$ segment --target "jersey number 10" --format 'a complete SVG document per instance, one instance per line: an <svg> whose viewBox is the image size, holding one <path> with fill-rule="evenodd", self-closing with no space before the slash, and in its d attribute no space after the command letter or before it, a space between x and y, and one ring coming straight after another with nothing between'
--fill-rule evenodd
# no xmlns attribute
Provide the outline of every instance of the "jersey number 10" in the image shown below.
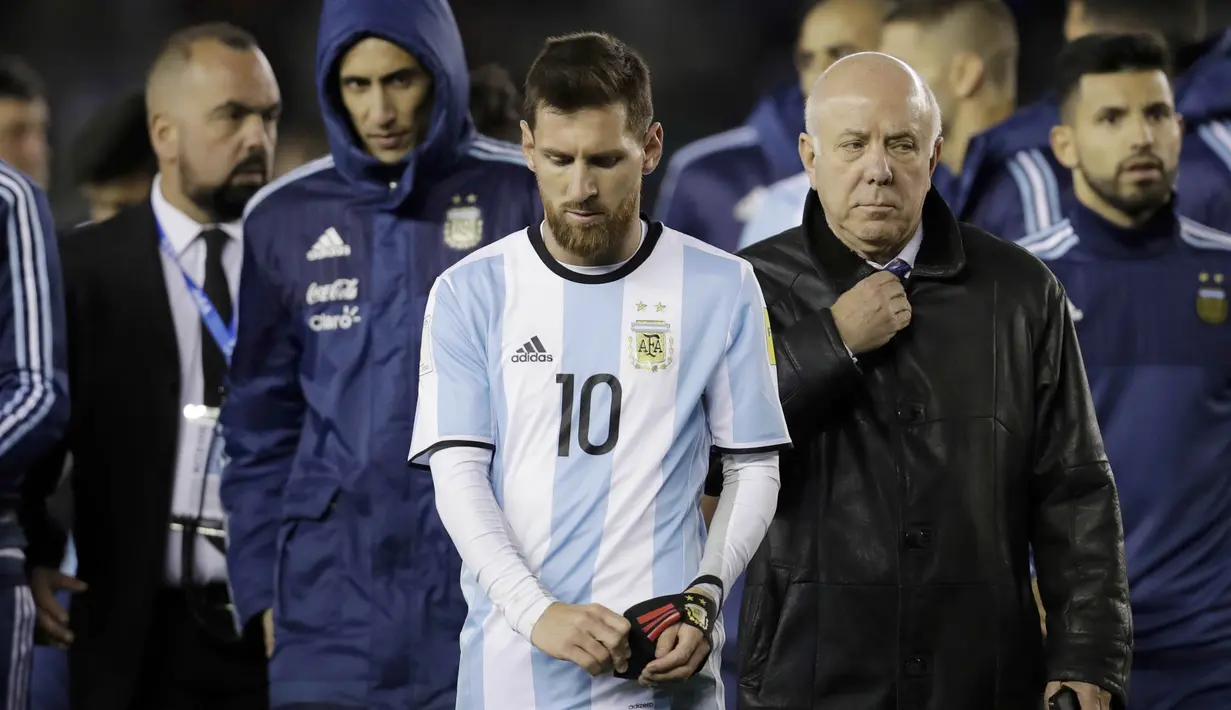
<svg viewBox="0 0 1231 710"><path fill-rule="evenodd" d="M617 377L610 374L596 374L587 378L581 385L578 432L578 444L583 452L596 456L606 454L613 450L618 441L622 396L622 386ZM558 442L558 457L569 457L571 448L573 424L575 375L571 374L556 374L556 382L562 386L561 397L561 417ZM590 426L595 388L600 384L607 385L610 390L607 436L602 442L595 444L590 440Z"/></svg>

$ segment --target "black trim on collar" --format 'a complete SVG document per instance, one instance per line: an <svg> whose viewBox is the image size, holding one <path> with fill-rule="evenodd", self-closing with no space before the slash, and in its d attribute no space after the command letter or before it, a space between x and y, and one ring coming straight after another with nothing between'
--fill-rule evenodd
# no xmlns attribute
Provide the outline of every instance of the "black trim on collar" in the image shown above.
<svg viewBox="0 0 1231 710"><path fill-rule="evenodd" d="M617 281L629 275L647 260L652 253L663 231L663 223L650 220L648 216L641 214L640 219L648 224L647 232L636 253L620 267L609 272L599 274L579 273L558 262L548 251L541 232L541 221L528 226L528 236L535 251L543 263L554 273L564 279L583 284L601 284Z"/></svg>
<svg viewBox="0 0 1231 710"><path fill-rule="evenodd" d="M932 187L927 194L922 209L922 242L911 273L912 280L919 278L945 279L955 276L965 268L966 260L960 229L957 220L936 189ZM815 191L809 191L805 204L803 223L803 231L808 250L819 271L845 290L875 271L864 258L847 247L831 230L825 218L823 208Z"/></svg>

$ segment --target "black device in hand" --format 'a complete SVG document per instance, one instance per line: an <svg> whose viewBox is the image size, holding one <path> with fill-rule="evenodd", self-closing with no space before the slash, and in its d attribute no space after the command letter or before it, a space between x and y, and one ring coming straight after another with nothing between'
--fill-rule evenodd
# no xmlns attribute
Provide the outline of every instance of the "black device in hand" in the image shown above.
<svg viewBox="0 0 1231 710"><path fill-rule="evenodd" d="M1074 690L1067 686L1063 686L1058 692L1051 697L1048 703L1048 710L1080 710L1080 705L1078 696Z"/></svg>

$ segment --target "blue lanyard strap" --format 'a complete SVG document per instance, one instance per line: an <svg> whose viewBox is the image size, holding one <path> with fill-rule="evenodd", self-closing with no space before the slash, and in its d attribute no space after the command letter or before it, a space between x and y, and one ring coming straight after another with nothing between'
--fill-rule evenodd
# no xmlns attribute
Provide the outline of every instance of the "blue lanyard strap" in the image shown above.
<svg viewBox="0 0 1231 710"><path fill-rule="evenodd" d="M158 225L159 243L161 251L177 265L200 314L201 319L224 355L229 366L236 340L238 308L233 308L231 321L229 325L225 323L205 292L189 275L180 262L177 254L160 225Z"/></svg>

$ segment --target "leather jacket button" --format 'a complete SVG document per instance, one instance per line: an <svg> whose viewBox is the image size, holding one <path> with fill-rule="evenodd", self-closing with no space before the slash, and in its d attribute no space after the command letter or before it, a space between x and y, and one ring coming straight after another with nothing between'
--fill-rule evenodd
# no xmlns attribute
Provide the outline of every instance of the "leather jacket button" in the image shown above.
<svg viewBox="0 0 1231 710"><path fill-rule="evenodd" d="M918 403L907 403L899 405L898 412L899 421L910 424L921 423L925 418L926 413L923 405Z"/></svg>
<svg viewBox="0 0 1231 710"><path fill-rule="evenodd" d="M915 550L922 550L930 547L932 535L931 530L924 528L915 528L905 532L905 540L908 549Z"/></svg>
<svg viewBox="0 0 1231 710"><path fill-rule="evenodd" d="M914 657L907 660L905 664L905 671L907 676L912 677L920 677L926 675L928 671L926 660L921 657Z"/></svg>

